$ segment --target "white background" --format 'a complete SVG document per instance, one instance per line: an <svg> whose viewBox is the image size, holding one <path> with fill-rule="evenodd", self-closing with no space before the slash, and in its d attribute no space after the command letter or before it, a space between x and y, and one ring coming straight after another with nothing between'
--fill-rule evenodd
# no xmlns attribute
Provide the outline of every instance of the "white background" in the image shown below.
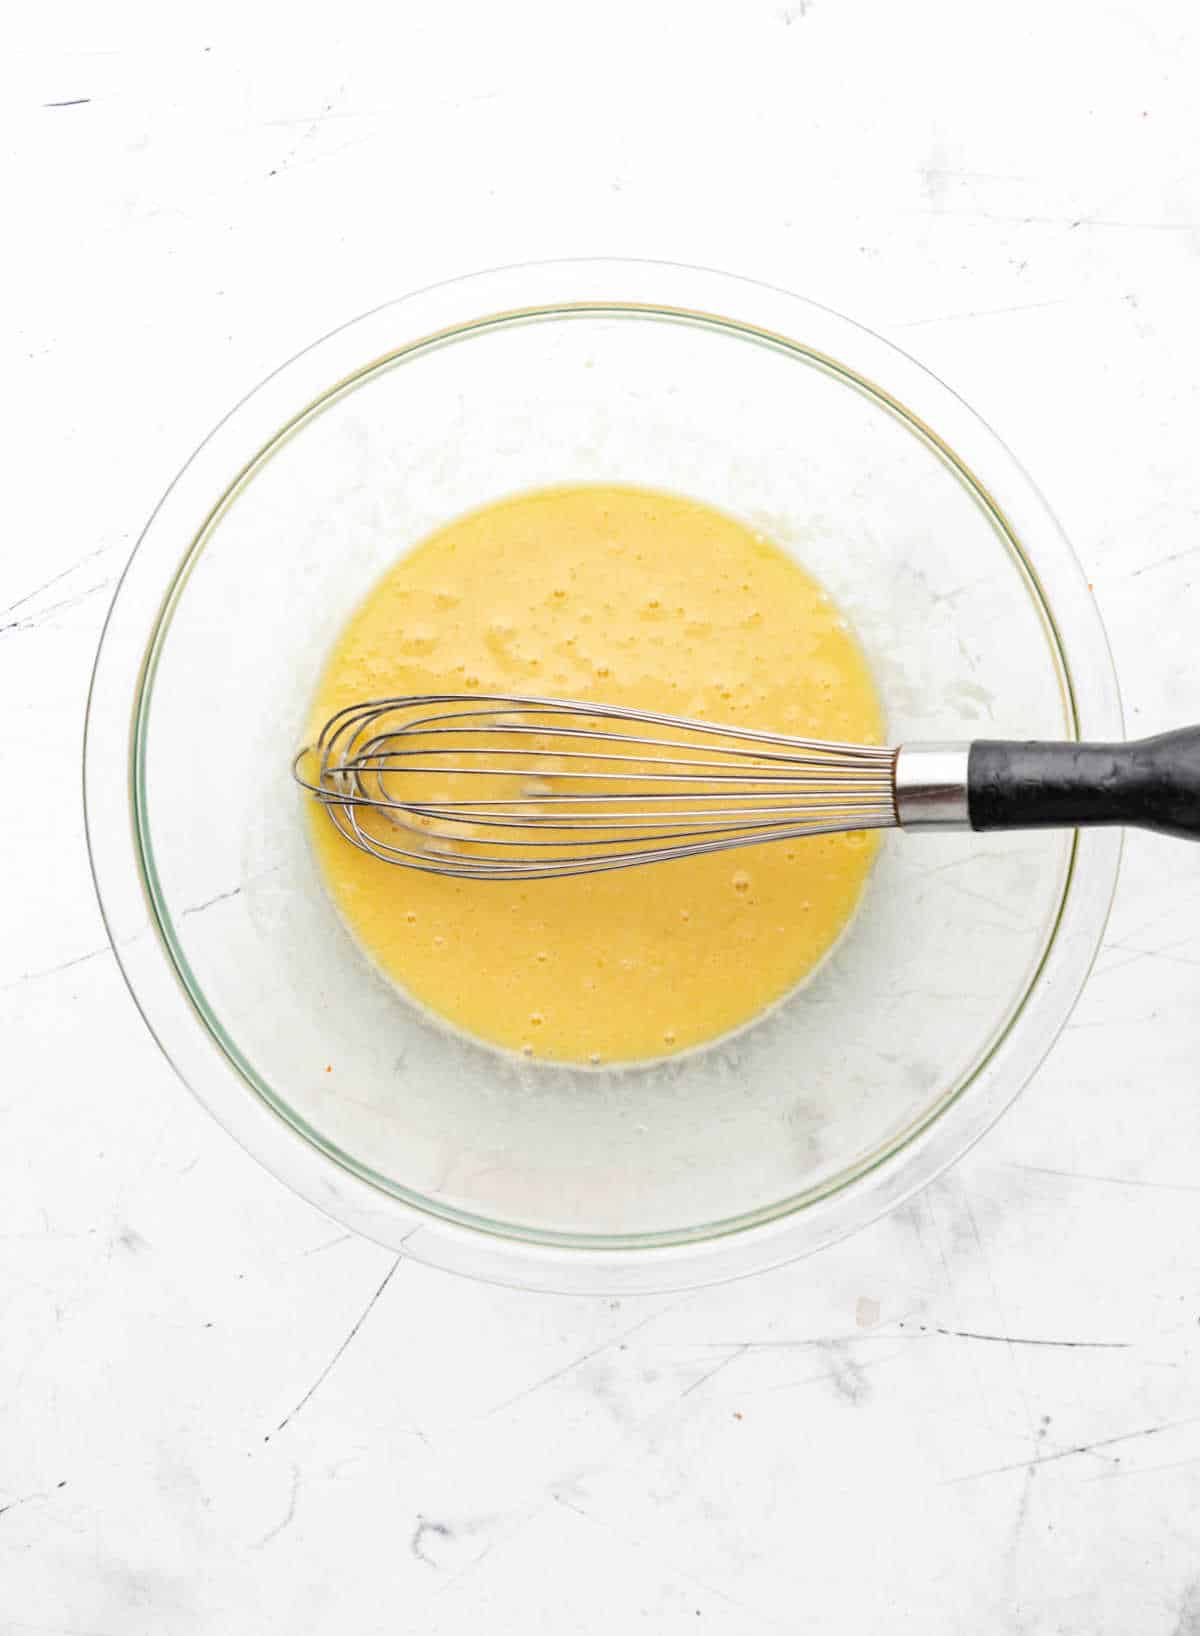
<svg viewBox="0 0 1200 1636"><path fill-rule="evenodd" d="M0 697L4 698L3 939L0 948L0 1631L85 1636L677 1633L1200 1633L1200 850L1132 835L1108 941L1071 1026L1019 1104L957 1170L899 1214L820 1257L730 1288L622 1303L506 1293L433 1273L345 1235L255 1168L182 1090L143 1029L105 944L85 862L78 784L82 704L97 635L115 579L155 498L213 421L264 373L330 327L410 287L496 263L584 253L709 263L794 288L874 326L942 375L1006 437L1046 492L1083 559L1114 644L1132 733L1200 719L1200 146L1200 26L1190 0L1017 0L989 9L948 0L420 3L146 8L113 3L48 7L5 32L6 512L0 554Z"/></svg>

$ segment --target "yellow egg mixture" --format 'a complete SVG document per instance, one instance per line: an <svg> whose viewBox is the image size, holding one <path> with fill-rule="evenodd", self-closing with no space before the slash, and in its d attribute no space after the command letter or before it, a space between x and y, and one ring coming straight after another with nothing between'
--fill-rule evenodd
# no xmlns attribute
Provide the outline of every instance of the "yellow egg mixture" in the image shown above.
<svg viewBox="0 0 1200 1636"><path fill-rule="evenodd" d="M394 565L348 621L321 676L313 707L313 730L343 706L380 696L448 692L539 694L603 702L819 738L879 744L884 722L864 654L822 588L762 535L707 505L675 495L617 486L576 486L531 492L493 504L445 526ZM328 889L354 937L383 972L426 1007L471 1034L535 1058L598 1064L658 1057L706 1042L751 1019L803 979L830 948L854 912L875 853L875 839L860 834L806 839L573 879L499 883L441 878L385 863L350 846L315 802L309 804L313 843Z"/></svg>

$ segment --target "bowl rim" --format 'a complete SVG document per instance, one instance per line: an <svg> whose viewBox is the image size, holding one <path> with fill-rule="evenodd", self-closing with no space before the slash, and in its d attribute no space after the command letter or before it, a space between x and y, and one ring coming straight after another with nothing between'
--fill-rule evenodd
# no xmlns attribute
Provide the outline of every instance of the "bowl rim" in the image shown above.
<svg viewBox="0 0 1200 1636"><path fill-rule="evenodd" d="M139 748L158 645L196 557L215 520L274 447L334 395L399 357L503 323L584 312L656 316L716 326L783 349L847 378L909 424L980 498L1023 567L1061 661L1067 711L1079 737L1122 738L1120 695L1104 629L1082 571L1043 497L1004 444L952 390L884 338L807 299L756 281L673 263L592 258L503 267L425 287L352 320L297 354L243 398L196 449L153 512L119 581L103 628L88 695L83 764L85 826L93 880L118 965L149 1030L178 1074L224 1128L273 1174L339 1222L419 1260L497 1282L565 1291L630 1293L711 1283L795 1258L857 1230L919 1190L975 1143L1018 1094L1065 1024L1099 947L1116 883L1121 847L1120 831L1081 831L1075 838L1055 922L1023 993L980 1062L879 1157L871 1156L843 1180L727 1224L663 1238L575 1241L505 1232L502 1225L452 1217L383 1186L364 1165L301 1129L246 1071L206 1017L155 896L152 855L144 845Z"/></svg>

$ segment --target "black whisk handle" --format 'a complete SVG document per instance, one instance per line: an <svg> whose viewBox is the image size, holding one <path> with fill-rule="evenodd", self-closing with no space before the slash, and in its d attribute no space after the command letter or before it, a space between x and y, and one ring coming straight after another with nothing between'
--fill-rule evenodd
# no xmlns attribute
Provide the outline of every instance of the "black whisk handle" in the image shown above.
<svg viewBox="0 0 1200 1636"><path fill-rule="evenodd" d="M968 808L971 827L978 831L1048 827L1135 826L1178 837L1200 840L1200 725L1128 743L1065 743L980 740L970 746L967 773Z"/></svg>

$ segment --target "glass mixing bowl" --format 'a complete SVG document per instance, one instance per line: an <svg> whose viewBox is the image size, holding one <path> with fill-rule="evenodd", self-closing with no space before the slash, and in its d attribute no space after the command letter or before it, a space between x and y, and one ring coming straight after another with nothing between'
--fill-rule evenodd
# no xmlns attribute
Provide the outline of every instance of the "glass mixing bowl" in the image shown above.
<svg viewBox="0 0 1200 1636"><path fill-rule="evenodd" d="M796 296L713 272L649 263L587 261L498 270L422 291L354 321L287 364L237 407L193 457L155 512L118 589L99 650L88 711L84 787L94 875L115 951L146 1020L180 1074L228 1130L280 1178L349 1227L431 1263L532 1287L625 1292L705 1282L783 1260L845 1234L906 1197L964 1151L1016 1094L1064 1023L1098 945L1119 865L1116 833L888 837L853 928L808 983L753 1027L687 1056L628 1069L579 1070L520 1061L440 1027L379 977L346 933L319 882L289 769L318 670L344 618L395 557L455 515L511 492L567 481L631 482L696 496L753 523L791 552L839 598L867 650L886 705L891 741L988 736L1120 738L1119 698L1102 628L1076 561L1046 506L1006 449L950 391L878 337Z"/></svg>

